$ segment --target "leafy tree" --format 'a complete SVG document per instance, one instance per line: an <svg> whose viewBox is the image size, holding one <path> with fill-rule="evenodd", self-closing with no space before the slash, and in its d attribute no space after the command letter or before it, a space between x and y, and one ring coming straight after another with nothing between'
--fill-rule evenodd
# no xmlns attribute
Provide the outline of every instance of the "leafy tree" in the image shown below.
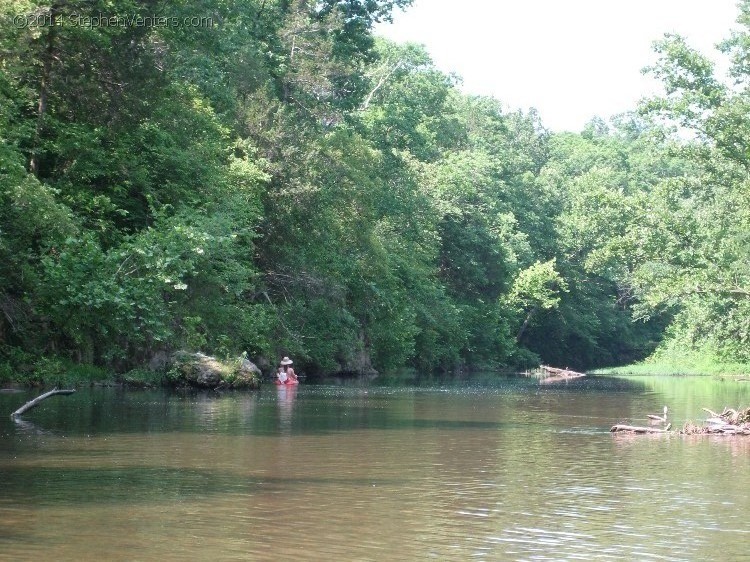
<svg viewBox="0 0 750 562"><path fill-rule="evenodd" d="M666 96L644 104L643 113L674 123L695 133L695 140L682 143L680 152L695 165L685 176L662 182L644 202L642 213L644 224L630 232L631 244L640 247L637 264L633 274L633 284L641 298L640 314L647 315L664 308L677 312L666 346L675 352L681 344L684 355L698 349L723 361L746 361L749 340L746 319L750 282L747 255L747 242L750 225L746 141L747 120L743 112L748 94L744 81L747 27L724 44L724 50L732 54L734 63L732 71L738 82L735 88L726 87L714 77L712 66L680 38L668 37L659 46L660 60L653 70L665 82ZM738 22L747 26L748 2L741 2Z"/></svg>
<svg viewBox="0 0 750 562"><path fill-rule="evenodd" d="M567 291L567 284L555 269L555 259L543 263L537 262L531 266L519 272L508 294L504 299L507 306L515 310L520 316L524 317L516 335L516 340L520 342L527 327L534 314L541 310L550 310L558 307L560 303L560 293Z"/></svg>

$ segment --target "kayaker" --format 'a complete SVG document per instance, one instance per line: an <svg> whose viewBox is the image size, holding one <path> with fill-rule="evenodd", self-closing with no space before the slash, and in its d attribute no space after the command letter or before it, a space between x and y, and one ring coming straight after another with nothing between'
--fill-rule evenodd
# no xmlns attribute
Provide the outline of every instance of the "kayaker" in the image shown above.
<svg viewBox="0 0 750 562"><path fill-rule="evenodd" d="M286 384L287 378L287 374L283 366L279 366L277 374L277 378L280 384Z"/></svg>
<svg viewBox="0 0 750 562"><path fill-rule="evenodd" d="M284 380L281 382L285 382L289 378L289 382L293 384L298 382L297 376L292 366L293 362L287 355L280 361L281 368L285 375Z"/></svg>

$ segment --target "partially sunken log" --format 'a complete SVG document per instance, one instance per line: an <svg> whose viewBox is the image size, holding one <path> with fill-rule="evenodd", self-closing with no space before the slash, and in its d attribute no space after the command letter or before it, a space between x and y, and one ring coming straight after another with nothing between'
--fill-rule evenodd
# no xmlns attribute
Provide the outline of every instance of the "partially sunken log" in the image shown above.
<svg viewBox="0 0 750 562"><path fill-rule="evenodd" d="M668 433L671 427L671 424L664 429L651 427L635 426L628 425L622 424L615 424L610 430L610 432L618 432L641 433Z"/></svg>
<svg viewBox="0 0 750 562"><path fill-rule="evenodd" d="M38 405L39 403L48 398L55 395L69 395L76 391L72 389L62 390L55 389L43 394L28 402L11 414L11 419L15 419L30 409Z"/></svg>

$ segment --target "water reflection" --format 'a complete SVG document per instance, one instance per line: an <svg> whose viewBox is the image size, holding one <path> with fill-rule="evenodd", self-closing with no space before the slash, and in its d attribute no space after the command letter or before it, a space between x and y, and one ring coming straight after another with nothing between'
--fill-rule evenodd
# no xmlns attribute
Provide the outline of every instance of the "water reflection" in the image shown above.
<svg viewBox="0 0 750 562"><path fill-rule="evenodd" d="M279 426L282 433L289 434L292 428L292 421L294 406L298 385L276 385L278 397L279 417Z"/></svg>
<svg viewBox="0 0 750 562"><path fill-rule="evenodd" d="M37 435L48 434L52 434L52 432L48 430L44 430L32 422L31 422L19 417L13 417L13 421L17 430L23 434Z"/></svg>

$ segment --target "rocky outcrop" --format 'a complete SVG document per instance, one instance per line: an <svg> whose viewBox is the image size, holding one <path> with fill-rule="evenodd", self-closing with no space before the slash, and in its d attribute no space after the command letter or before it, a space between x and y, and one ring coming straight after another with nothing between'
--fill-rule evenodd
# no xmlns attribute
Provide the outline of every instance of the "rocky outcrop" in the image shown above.
<svg viewBox="0 0 750 562"><path fill-rule="evenodd" d="M354 349L350 355L339 362L338 373L336 374L342 375L346 374L361 377L368 377L370 378L378 376L378 371L373 367L366 335L362 332L359 337L359 345L357 349Z"/></svg>
<svg viewBox="0 0 750 562"><path fill-rule="evenodd" d="M348 360L341 370L345 372L351 372L361 376L370 377L374 377L378 375L378 371L372 366L370 354L365 350L361 350L354 353L352 357Z"/></svg>
<svg viewBox="0 0 750 562"><path fill-rule="evenodd" d="M259 389L262 375L260 369L243 355L237 359L227 362L221 361L216 358L200 353L190 353L182 351L173 354L171 366L167 373L167 377L171 384L214 389L220 388L235 389Z"/></svg>

